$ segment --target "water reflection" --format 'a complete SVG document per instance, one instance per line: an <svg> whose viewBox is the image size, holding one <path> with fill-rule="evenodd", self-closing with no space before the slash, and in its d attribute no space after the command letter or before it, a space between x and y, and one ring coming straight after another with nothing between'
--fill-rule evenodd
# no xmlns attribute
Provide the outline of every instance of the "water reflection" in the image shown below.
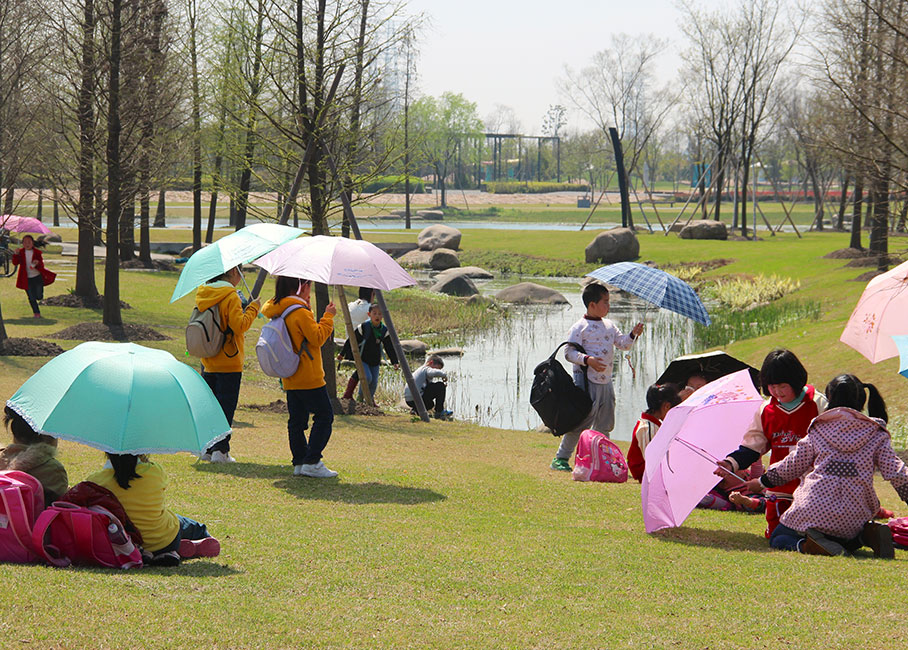
<svg viewBox="0 0 908 650"><path fill-rule="evenodd" d="M510 317L491 330L466 334L454 344L464 348L465 356L446 358L446 369L449 373L448 404L457 419L473 421L481 425L518 430L535 428L541 422L528 403L535 366L550 354L584 312L579 285L576 279L531 278L535 282L556 288L570 301L570 306L511 306ZM630 439L634 424L645 406L645 392L674 357L692 351L693 331L692 321L672 312L656 309L628 294L612 295L610 317L625 333L638 320L646 324L645 332L628 353L616 351L613 379L616 393L616 425L611 437L623 440ZM489 281L480 287L483 293L493 293L506 286L528 278Z"/></svg>

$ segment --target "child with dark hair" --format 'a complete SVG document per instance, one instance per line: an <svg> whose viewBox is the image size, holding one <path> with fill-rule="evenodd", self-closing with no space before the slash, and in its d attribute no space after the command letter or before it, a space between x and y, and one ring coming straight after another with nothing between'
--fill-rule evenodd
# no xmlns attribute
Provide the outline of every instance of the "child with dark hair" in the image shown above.
<svg viewBox="0 0 908 650"><path fill-rule="evenodd" d="M450 419L454 412L445 409L447 373L443 370L444 362L441 356L434 354L429 356L424 364L413 373L414 384L421 395L426 409L433 411L436 419ZM409 385L405 385L404 399L408 406L415 412L416 406Z"/></svg>
<svg viewBox="0 0 908 650"><path fill-rule="evenodd" d="M741 446L718 463L719 467L715 473L723 477L749 467L769 451L771 464L783 460L804 436L811 421L826 409L826 397L807 382L807 371L793 352L785 349L775 349L767 355L761 368L760 376L763 393L770 397L763 404L745 434ZM770 538L782 515L791 503L792 495L798 486L798 477L794 477L785 483L774 487L767 495L766 510L767 529L764 536Z"/></svg>
<svg viewBox="0 0 908 650"><path fill-rule="evenodd" d="M68 489L68 476L64 467L56 457L57 449L57 439L50 436L39 434L29 425L23 417L8 406L5 406L3 419L5 427L12 433L14 443L0 450L0 470L15 470L24 472L34 477L42 484L46 506L59 499Z"/></svg>
<svg viewBox="0 0 908 650"><path fill-rule="evenodd" d="M205 525L172 512L166 507L165 490L169 482L163 468L145 455L117 454L107 453L108 461L103 469L89 476L86 480L106 488L117 497L128 517L140 532L143 540L145 554L150 556L146 563L153 566L175 566L180 564L181 560L196 557L216 557L221 550L218 540L210 536Z"/></svg>
<svg viewBox="0 0 908 650"><path fill-rule="evenodd" d="M354 301L347 304L352 326L356 329L370 320L370 314L373 304L374 289L364 287L360 287L358 291L358 298ZM354 371L348 381L343 397L345 399L353 399L353 395L359 381L358 373ZM343 352L338 354L338 360L345 359ZM352 351L348 358L352 358Z"/></svg>
<svg viewBox="0 0 908 650"><path fill-rule="evenodd" d="M397 369L398 361L387 326L382 321L383 316L379 304L372 304L368 312L369 319L354 328L354 334L367 377L374 404L378 382L383 348L391 364ZM350 360L354 359L350 339L346 339L339 356ZM353 382L352 377L342 398L353 399L353 391L358 382Z"/></svg>
<svg viewBox="0 0 908 650"><path fill-rule="evenodd" d="M45 268L42 254L39 249L46 245L44 241L35 241L31 235L25 235L22 239L22 246L12 257L13 264L18 266L16 287L25 291L32 309L34 318L41 318L39 301L43 300L44 287L54 281L56 274Z"/></svg>
<svg viewBox="0 0 908 650"><path fill-rule="evenodd" d="M575 430L564 434L555 456L550 466L553 470L571 471L569 460L575 449L583 430L591 429L607 435L614 428L615 414L615 396L612 381L612 370L614 358L614 349L629 350L634 341L643 331L643 323L637 323L629 334L625 334L611 321L605 318L609 312L610 300L608 289L602 285L590 282L583 290L582 299L587 312L569 331L567 340L583 347L585 353L580 352L572 346L565 346L564 358L573 364L573 378L576 385L588 391L593 403L590 412ZM584 367L587 369L588 386L584 378Z"/></svg>
<svg viewBox="0 0 908 650"><path fill-rule="evenodd" d="M628 467L634 479L641 483L645 470L645 449L655 436L668 411L682 401L676 386L670 384L654 385L649 387L646 394L647 410L643 412L635 426L627 455Z"/></svg>
<svg viewBox="0 0 908 650"><path fill-rule="evenodd" d="M863 384L855 375L843 374L833 379L825 389L830 408L815 418L793 452L780 462L772 465L760 479L748 481L746 487L753 490L774 489L804 475L803 482L794 493L792 504L782 516L770 539L772 548L822 555L845 555L865 545L870 547L877 557L890 558L894 556L891 530L888 526L870 521L880 506L873 484L876 469L891 483L902 500L908 503L908 468L892 449L890 435L886 428L886 409L884 401L873 384ZM867 400L869 417L861 412Z"/></svg>

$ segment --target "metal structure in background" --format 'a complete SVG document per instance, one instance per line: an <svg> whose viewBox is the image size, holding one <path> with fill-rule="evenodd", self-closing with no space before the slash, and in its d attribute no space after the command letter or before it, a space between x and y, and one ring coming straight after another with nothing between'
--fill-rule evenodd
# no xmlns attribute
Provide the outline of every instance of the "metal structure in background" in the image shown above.
<svg viewBox="0 0 908 650"><path fill-rule="evenodd" d="M505 166L502 160L502 144L505 139L518 139L518 160L517 175L521 172L523 165L523 140L535 140L537 145L536 181L541 181L541 150L544 142L550 141L554 143L556 163L556 174L557 182L561 182L561 159L560 136L530 136L519 134L484 133L487 144L491 139L492 151L492 172L490 181L508 180ZM477 171L477 181L480 185L484 180L481 168ZM501 179L503 173L505 178Z"/></svg>

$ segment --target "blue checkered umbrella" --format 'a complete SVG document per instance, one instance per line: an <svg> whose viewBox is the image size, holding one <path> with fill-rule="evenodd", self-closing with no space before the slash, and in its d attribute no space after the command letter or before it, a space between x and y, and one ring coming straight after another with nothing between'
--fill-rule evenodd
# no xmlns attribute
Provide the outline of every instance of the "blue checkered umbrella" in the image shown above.
<svg viewBox="0 0 908 650"><path fill-rule="evenodd" d="M621 262L596 269L586 275L629 292L659 307L676 312L707 326L711 323L708 313L694 290L685 282L659 269L632 262Z"/></svg>

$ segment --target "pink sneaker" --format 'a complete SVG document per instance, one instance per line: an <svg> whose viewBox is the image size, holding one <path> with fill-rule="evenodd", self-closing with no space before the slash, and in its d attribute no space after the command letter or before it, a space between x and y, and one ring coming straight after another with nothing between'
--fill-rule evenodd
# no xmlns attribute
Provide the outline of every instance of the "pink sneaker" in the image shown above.
<svg viewBox="0 0 908 650"><path fill-rule="evenodd" d="M181 558L186 559L204 557L217 557L220 552L220 543L215 537L208 537L200 540L195 540L183 539L180 541L179 554Z"/></svg>

